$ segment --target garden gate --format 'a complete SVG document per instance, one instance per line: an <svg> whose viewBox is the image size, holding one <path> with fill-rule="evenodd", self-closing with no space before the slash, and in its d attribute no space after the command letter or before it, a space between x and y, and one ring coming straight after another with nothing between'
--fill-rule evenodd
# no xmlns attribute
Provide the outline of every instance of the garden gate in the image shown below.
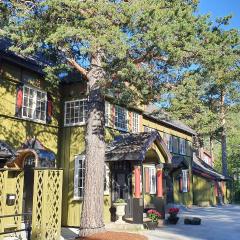
<svg viewBox="0 0 240 240"><path fill-rule="evenodd" d="M62 190L62 184L63 170L55 169L45 169L43 168L39 169L33 168L33 174L34 178L32 200L32 240L60 240L61 220L61 212ZM24 170L10 169L0 169L0 232L13 232L21 229L21 224L23 220L21 215L23 210L24 174ZM0 235L0 239L2 239L8 235Z"/></svg>

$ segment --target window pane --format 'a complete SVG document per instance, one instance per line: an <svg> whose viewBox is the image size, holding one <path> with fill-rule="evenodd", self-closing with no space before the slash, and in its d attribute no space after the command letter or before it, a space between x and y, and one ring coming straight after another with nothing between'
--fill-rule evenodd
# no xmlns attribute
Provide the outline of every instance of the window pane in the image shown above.
<svg viewBox="0 0 240 240"><path fill-rule="evenodd" d="M65 103L65 111L64 115L65 121L65 125L70 125L81 124L85 123L86 101L87 100L74 100L76 101L66 102Z"/></svg>

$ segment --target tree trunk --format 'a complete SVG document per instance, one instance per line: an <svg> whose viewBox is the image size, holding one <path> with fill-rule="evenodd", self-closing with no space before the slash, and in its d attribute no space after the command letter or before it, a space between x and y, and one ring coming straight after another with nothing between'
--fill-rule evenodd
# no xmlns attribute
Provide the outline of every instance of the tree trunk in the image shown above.
<svg viewBox="0 0 240 240"><path fill-rule="evenodd" d="M104 77L104 72L101 66L101 54L96 54L91 63L91 69L88 74L88 87L89 91L88 112L86 134L85 138L86 146L85 175L85 186L82 210L79 236L83 237L89 235L99 232L104 231L103 212L104 203L103 199L104 193L104 170L105 152L104 129L104 99L97 81Z"/></svg>
<svg viewBox="0 0 240 240"><path fill-rule="evenodd" d="M214 136L210 135L210 141L209 139L210 143L210 148L211 162L212 168L214 165L214 150L213 137Z"/></svg>
<svg viewBox="0 0 240 240"><path fill-rule="evenodd" d="M221 125L222 129L221 134L221 139L222 157L222 173L225 177L226 176L228 175L227 160L227 144L226 127L225 110L225 91L223 90L221 90L220 111L221 117Z"/></svg>

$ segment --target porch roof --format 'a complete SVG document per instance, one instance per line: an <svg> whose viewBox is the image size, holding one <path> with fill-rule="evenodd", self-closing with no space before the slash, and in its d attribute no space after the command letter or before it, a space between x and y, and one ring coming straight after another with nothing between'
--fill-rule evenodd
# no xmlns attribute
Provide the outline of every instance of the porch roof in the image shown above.
<svg viewBox="0 0 240 240"><path fill-rule="evenodd" d="M193 154L193 166L192 164L193 172L194 172L203 176L204 177L213 178L217 180L230 180L231 178L225 176L219 173L206 163L203 160L196 156L196 154Z"/></svg>
<svg viewBox="0 0 240 240"><path fill-rule="evenodd" d="M172 166L173 168L177 168L182 167L189 168L189 163L185 158L184 156L173 156L172 159Z"/></svg>
<svg viewBox="0 0 240 240"><path fill-rule="evenodd" d="M109 144L108 145L106 151L106 161L124 161L122 160L131 161L143 161L148 150L154 142L155 143L161 151L164 157L168 161L166 162L171 163L172 156L171 155L167 148L167 147L162 138L157 131L152 131L154 132L146 132L126 134L123 134L115 138L114 141Z"/></svg>

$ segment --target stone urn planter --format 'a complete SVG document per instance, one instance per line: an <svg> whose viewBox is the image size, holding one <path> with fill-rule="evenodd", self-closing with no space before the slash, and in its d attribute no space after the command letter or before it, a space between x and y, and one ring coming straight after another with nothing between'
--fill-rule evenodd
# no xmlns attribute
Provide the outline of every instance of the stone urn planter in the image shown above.
<svg viewBox="0 0 240 240"><path fill-rule="evenodd" d="M118 200L114 203L113 204L113 205L116 209L117 220L116 223L125 223L122 218L123 218L123 217L125 214L125 206L128 204L123 200L120 199Z"/></svg>
<svg viewBox="0 0 240 240"><path fill-rule="evenodd" d="M158 224L158 222L150 221L151 222L146 222L147 229L150 230L155 230L157 228Z"/></svg>

